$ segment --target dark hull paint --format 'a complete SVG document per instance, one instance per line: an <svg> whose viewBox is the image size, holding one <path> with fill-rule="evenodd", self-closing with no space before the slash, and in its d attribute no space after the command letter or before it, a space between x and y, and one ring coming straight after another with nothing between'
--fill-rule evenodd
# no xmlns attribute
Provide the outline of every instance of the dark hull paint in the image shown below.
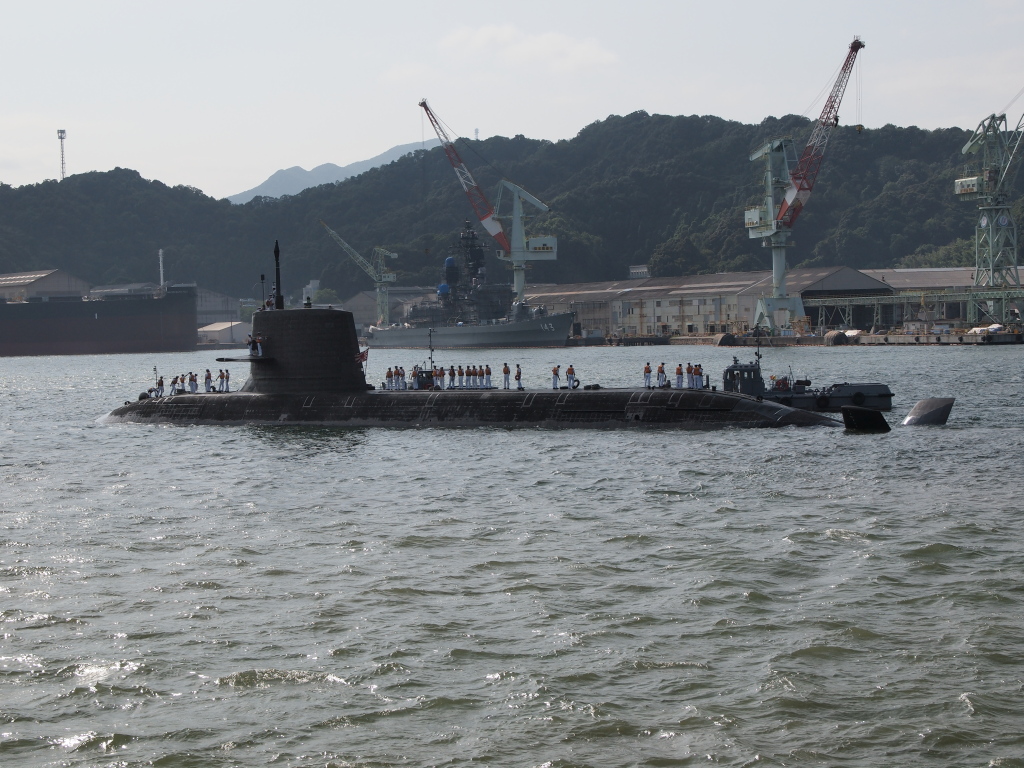
<svg viewBox="0 0 1024 768"><path fill-rule="evenodd" d="M194 349L197 343L196 296L193 290L169 293L162 298L139 298L92 301L54 301L34 303L0 303L0 356L143 353L188 351Z"/></svg>
<svg viewBox="0 0 1024 768"><path fill-rule="evenodd" d="M887 385L874 383L865 384L836 384L826 389L807 392L798 394L775 391L766 392L763 397L791 407L819 412L840 413L843 406L863 407L880 411L891 411L893 394Z"/></svg>
<svg viewBox="0 0 1024 768"><path fill-rule="evenodd" d="M346 427L434 427L651 428L662 427L689 430L705 430L735 427L837 426L841 423L830 418L741 395L703 390L634 390L610 389L583 391L554 390L533 392L505 391L371 391L363 393L266 394L244 392L220 394L182 395L131 402L115 410L105 419L109 422L210 424L314 425Z"/></svg>

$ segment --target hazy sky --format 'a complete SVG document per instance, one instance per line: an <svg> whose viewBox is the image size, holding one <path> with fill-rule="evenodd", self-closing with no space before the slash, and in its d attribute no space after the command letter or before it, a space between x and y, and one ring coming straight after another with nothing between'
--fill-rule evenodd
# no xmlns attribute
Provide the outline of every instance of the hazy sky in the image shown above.
<svg viewBox="0 0 1024 768"><path fill-rule="evenodd" d="M770 115L804 114L833 77L855 34L868 44L861 54L862 121L867 126L974 127L987 114L1004 109L1024 85L1024 2L1007 0L810 2L537 0L478 2L280 0L144 2L3 2L0 6L2 87L0 118L0 181L17 186L60 176L58 128L66 129L67 174L126 167L171 185L188 184L218 198L250 189L281 168L358 161L397 145L434 136L416 103L424 96L455 133L569 139L590 122L638 110L671 115L710 114L753 124ZM857 123L856 84L852 79L840 114L843 123ZM1014 123L1024 109L1023 97L1008 112Z"/></svg>

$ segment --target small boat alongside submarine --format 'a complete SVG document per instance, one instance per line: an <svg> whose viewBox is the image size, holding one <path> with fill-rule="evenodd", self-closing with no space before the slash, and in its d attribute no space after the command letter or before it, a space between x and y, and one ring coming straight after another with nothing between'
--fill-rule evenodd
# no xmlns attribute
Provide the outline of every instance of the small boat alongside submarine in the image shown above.
<svg viewBox="0 0 1024 768"><path fill-rule="evenodd" d="M842 426L838 420L742 393L711 390L648 389L502 390L379 390L366 383L353 315L339 309L285 309L257 312L253 318L253 335L262 338L262 355L218 359L225 362L250 362L251 374L241 390L227 393L183 394L153 398L143 393L137 401L127 402L107 415L107 422L209 424L309 425L348 427L425 427L668 428L688 430L708 430L735 427Z"/></svg>
<svg viewBox="0 0 1024 768"><path fill-rule="evenodd" d="M736 356L723 373L723 389L730 392L736 392L799 409L818 412L840 413L844 406L853 406L880 411L891 411L893 394L887 384L877 383L837 383L826 387L812 388L809 379L794 379L789 376L771 377L769 386L764 380L760 364L761 351L757 351L755 362L741 363Z"/></svg>

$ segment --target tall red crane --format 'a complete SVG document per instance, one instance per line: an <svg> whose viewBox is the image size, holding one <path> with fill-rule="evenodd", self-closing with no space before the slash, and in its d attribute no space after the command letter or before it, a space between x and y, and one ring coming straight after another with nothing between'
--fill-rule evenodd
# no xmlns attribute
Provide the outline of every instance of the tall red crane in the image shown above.
<svg viewBox="0 0 1024 768"><path fill-rule="evenodd" d="M512 249L500 223L495 217L495 213L482 190L471 174L442 125L427 103L425 98L418 104L425 112L436 133L447 156L462 186L477 217L486 231L496 240L506 254Z"/></svg>
<svg viewBox="0 0 1024 768"><path fill-rule="evenodd" d="M825 150L831 131L838 123L838 111L858 53L866 45L856 36L849 47L848 53L826 103L795 169L790 174L790 185L776 216L776 220L788 226L792 226L810 195L823 160Z"/></svg>
<svg viewBox="0 0 1024 768"><path fill-rule="evenodd" d="M795 320L806 316L799 295L789 297L786 286L786 248L790 246L791 229L810 195L821 167L827 142L833 129L838 123L838 110L858 53L866 45L855 36L826 103L801 156L797 158L794 143L790 137L771 139L749 157L751 161L763 160L765 164L765 194L762 204L746 209L744 219L749 238L762 240L762 245L772 249L772 295L760 297L755 313L755 324L774 330L779 323L790 328ZM784 311L788 319L781 320Z"/></svg>

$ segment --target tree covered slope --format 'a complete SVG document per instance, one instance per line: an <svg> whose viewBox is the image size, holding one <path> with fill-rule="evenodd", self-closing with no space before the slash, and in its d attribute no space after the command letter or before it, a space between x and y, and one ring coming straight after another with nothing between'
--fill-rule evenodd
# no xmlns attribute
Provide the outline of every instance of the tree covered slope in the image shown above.
<svg viewBox="0 0 1024 768"><path fill-rule="evenodd" d="M0 185L0 272L59 267L95 284L157 280L157 249L164 249L166 277L241 296L252 296L260 273L272 272L273 240L281 241L286 293L314 278L343 296L371 286L370 281L322 230L322 219L365 256L378 244L398 253L399 284L436 284L449 245L472 212L446 158L440 148L416 153L341 182L319 186L280 199L256 198L242 206L214 199L191 187L170 187L126 169L89 173L17 188ZM750 126L709 116L661 116L641 112L594 122L569 141L549 142L517 137L460 143L460 152L493 203L499 178L508 177L551 205L553 210L530 221L531 231L559 236L559 260L532 265L530 283L623 279L629 264L649 263L653 275L667 275L769 268L770 255L743 230L743 209L761 198L762 165L748 161L749 154L768 138L789 134L802 147L812 123L793 115ZM953 198L951 181L961 174L967 131L886 127L862 132L841 125L833 132L815 190L794 231L791 265L848 265L855 268L973 263L974 208ZM491 279L507 279L504 265L494 260Z"/></svg>

